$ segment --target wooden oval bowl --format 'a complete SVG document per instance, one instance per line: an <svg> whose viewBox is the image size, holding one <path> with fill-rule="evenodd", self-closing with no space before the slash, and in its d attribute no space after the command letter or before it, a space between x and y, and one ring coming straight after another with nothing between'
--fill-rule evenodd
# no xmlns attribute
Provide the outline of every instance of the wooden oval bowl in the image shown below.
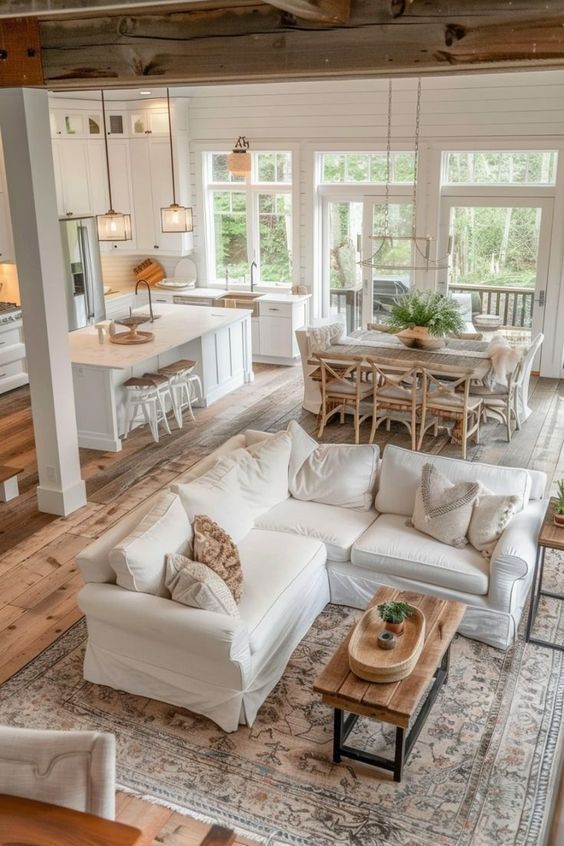
<svg viewBox="0 0 564 846"><path fill-rule="evenodd" d="M379 633L386 628L376 607L367 610L356 625L349 643L349 665L352 672L363 680L379 683L386 683L398 681L406 677L413 671L423 648L425 636L425 619L423 613L416 607L412 606L413 610L412 616L406 619L403 635L399 636L397 646L391 650L385 650L378 647L377 640Z"/></svg>

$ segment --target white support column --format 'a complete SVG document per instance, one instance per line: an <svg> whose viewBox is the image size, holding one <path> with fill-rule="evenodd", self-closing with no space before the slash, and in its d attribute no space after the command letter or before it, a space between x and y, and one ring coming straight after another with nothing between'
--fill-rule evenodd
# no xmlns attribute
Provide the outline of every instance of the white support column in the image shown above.
<svg viewBox="0 0 564 846"><path fill-rule="evenodd" d="M81 478L71 365L69 359L67 314L64 289L64 265L56 201L47 94L43 89L0 89L0 121L21 298L39 479L38 506L41 511L66 516L86 503L85 485Z"/></svg>

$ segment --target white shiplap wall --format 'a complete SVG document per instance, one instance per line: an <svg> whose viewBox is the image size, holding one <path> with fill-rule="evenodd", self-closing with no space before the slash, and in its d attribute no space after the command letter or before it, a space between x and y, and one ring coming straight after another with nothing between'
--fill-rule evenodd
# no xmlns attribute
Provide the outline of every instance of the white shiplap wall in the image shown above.
<svg viewBox="0 0 564 846"><path fill-rule="evenodd" d="M254 148L295 145L299 155L299 236L296 253L300 282L319 290L319 265L314 263L315 211L313 168L315 150L384 148L386 134L388 81L380 79L216 86L182 89L182 95L190 97L189 116L191 146L190 165L195 210L195 257L198 262L200 283L206 282L203 235L201 153L204 148L228 149L239 135L246 135ZM421 114L421 145L428 172L420 174L421 203L425 210L430 232L437 224L438 150L464 145L470 149L498 145L535 147L564 145L564 71L531 71L525 72L427 77L423 79ZM393 80L393 143L401 147L412 142L415 126L416 80L402 78ZM560 366L564 341L564 297L552 290L552 314L560 315L551 333L554 344L552 374ZM561 251L554 257L558 267L558 290L562 267L561 245L553 239L553 250Z"/></svg>

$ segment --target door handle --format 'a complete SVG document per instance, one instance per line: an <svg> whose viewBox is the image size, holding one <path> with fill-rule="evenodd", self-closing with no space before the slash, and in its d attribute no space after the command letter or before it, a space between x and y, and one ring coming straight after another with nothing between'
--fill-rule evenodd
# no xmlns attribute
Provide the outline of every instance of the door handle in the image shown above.
<svg viewBox="0 0 564 846"><path fill-rule="evenodd" d="M545 290L540 290L538 296L539 297L535 297L534 296L533 301L539 305L539 307L544 307L545 303Z"/></svg>

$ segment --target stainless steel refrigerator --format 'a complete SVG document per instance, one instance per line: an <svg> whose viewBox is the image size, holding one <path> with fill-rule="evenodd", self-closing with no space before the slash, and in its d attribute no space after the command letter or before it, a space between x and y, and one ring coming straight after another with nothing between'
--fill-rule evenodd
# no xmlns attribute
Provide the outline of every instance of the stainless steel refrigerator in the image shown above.
<svg viewBox="0 0 564 846"><path fill-rule="evenodd" d="M105 319L106 315L101 263L96 221L96 217L84 217L80 218L64 218L60 222L65 268L65 287L69 327L71 331Z"/></svg>

